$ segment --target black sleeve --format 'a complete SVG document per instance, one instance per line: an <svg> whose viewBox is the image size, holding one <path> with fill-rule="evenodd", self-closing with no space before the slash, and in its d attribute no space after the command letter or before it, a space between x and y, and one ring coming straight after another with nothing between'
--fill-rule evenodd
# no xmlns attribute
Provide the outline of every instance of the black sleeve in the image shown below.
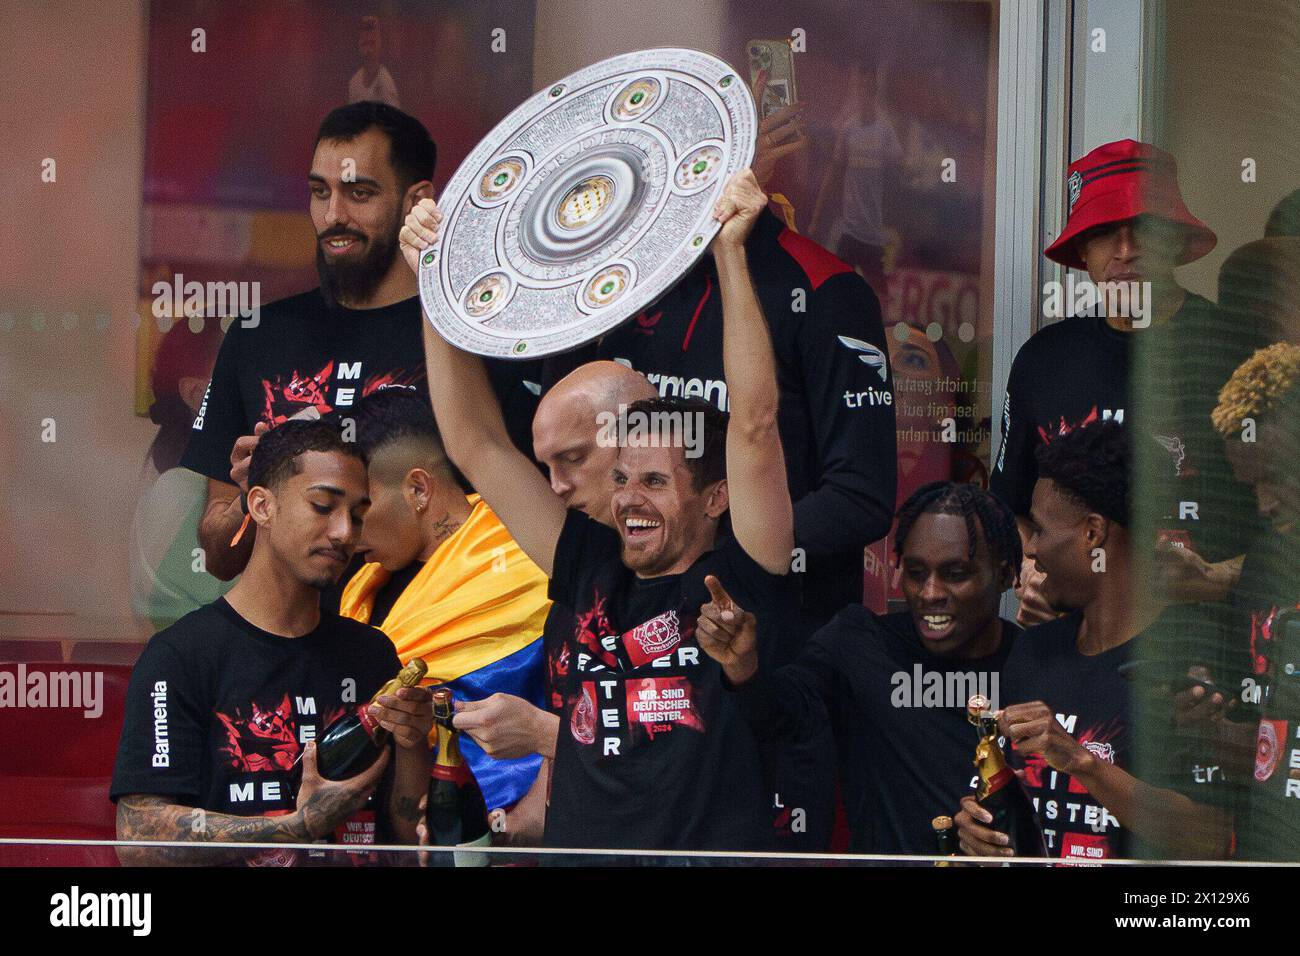
<svg viewBox="0 0 1300 956"><path fill-rule="evenodd" d="M235 441L252 430L248 413L241 396L239 384L240 346L240 325L239 321L232 323L222 343L200 411L194 422L189 441L180 461L180 465L207 477L230 484L230 457Z"/></svg>
<svg viewBox="0 0 1300 956"><path fill-rule="evenodd" d="M729 531L719 530L720 539L716 545L717 561L712 571L741 607L752 610L757 614L763 613L789 589L791 582L791 574L776 575L769 572L756 562Z"/></svg>
<svg viewBox="0 0 1300 956"><path fill-rule="evenodd" d="M1030 361L1023 346L1014 360L1009 374L1001 422L1002 442L990 478L990 490L996 495L1018 516L1028 516L1034 485L1037 479L1037 462L1034 454L1037 444L1033 415L1028 405L1027 391L1024 386L1025 368Z"/></svg>
<svg viewBox="0 0 1300 956"><path fill-rule="evenodd" d="M741 710L757 737L766 738L801 739L821 727L834 702L839 681L830 646L832 632L823 627L802 649L796 661L778 669L770 677L761 672L741 687L734 688Z"/></svg>
<svg viewBox="0 0 1300 956"><path fill-rule="evenodd" d="M896 493L896 438L892 379L879 301L865 281L854 272L832 277L810 295L809 308L797 325L795 348L808 398L810 419L820 470L817 487L794 504L795 542L810 555L836 555L859 550L886 535L891 525ZM889 404L872 404L866 397L859 404L858 395L870 391L889 396ZM844 397L851 392L853 405Z"/></svg>
<svg viewBox="0 0 1300 956"><path fill-rule="evenodd" d="M532 447L532 422L541 396L543 376L543 364L541 360L523 362L510 360L487 359L483 362L491 384L497 398L506 427L513 444L533 462L535 458Z"/></svg>
<svg viewBox="0 0 1300 956"><path fill-rule="evenodd" d="M189 678L183 661L173 644L156 636L147 646L133 670L127 693L124 722L109 796L115 802L122 795L138 793L175 797L180 804L197 805L201 798L202 762L204 758L206 733L198 691Z"/></svg>
<svg viewBox="0 0 1300 956"><path fill-rule="evenodd" d="M717 545L708 573L713 573L741 607L754 613L758 621L758 637L760 666L769 671L792 660L808 635L800 620L800 575L793 573L776 575L769 572L756 562L730 533L726 532ZM701 577L697 579L699 604L705 604L711 599Z"/></svg>
<svg viewBox="0 0 1300 956"><path fill-rule="evenodd" d="M369 625L362 625L363 633L359 634L353 643L357 646L366 646L365 661L372 675L373 685L363 694L359 693L358 697L371 697L386 683L399 673L405 665L397 653L396 648L391 639L381 631ZM339 618L351 624L360 624L345 618Z"/></svg>
<svg viewBox="0 0 1300 956"><path fill-rule="evenodd" d="M620 556L620 539L617 532L595 521L579 510L569 509L556 546L552 574L548 587L548 595L551 600L570 607L578 606L577 596L582 584L584 573Z"/></svg>

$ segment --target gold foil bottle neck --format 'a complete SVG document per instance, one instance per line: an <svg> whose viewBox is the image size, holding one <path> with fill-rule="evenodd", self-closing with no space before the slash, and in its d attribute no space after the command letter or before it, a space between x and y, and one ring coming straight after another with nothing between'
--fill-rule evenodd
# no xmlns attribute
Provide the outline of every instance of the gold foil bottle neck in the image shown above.
<svg viewBox="0 0 1300 956"><path fill-rule="evenodd" d="M421 658L417 657L408 662L399 674L397 679L405 686L410 687L418 685L427 673L428 668L426 662Z"/></svg>
<svg viewBox="0 0 1300 956"><path fill-rule="evenodd" d="M992 735L980 739L977 745L974 762L980 778L977 793L977 798L982 800L989 795L989 785L992 779L1006 767L1005 755Z"/></svg>
<svg viewBox="0 0 1300 956"><path fill-rule="evenodd" d="M371 698L372 703L377 701L379 697L394 694L399 688L417 686L427 673L427 664L422 658L413 658L397 675L382 686Z"/></svg>
<svg viewBox="0 0 1300 956"><path fill-rule="evenodd" d="M451 726L451 719L453 715L453 694L448 688L440 688L433 691L434 713L438 744L435 763L446 767L459 767L463 762L459 746L459 735Z"/></svg>

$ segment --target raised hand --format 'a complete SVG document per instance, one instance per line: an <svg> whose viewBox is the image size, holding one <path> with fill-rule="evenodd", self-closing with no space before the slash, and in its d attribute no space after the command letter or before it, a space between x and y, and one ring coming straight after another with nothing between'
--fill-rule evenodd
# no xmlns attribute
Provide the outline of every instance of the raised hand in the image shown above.
<svg viewBox="0 0 1300 956"><path fill-rule="evenodd" d="M1037 571L1032 560L1027 559L1022 563L1018 586L1016 591L1020 604L1016 620L1023 628L1053 620L1061 615L1048 603L1041 590L1046 577L1044 573Z"/></svg>
<svg viewBox="0 0 1300 956"><path fill-rule="evenodd" d="M253 452L261 437L269 431L271 426L262 420L255 424L253 434L249 436L243 436L237 439L232 449L231 456L231 482L239 487L242 492L247 492L247 481Z"/></svg>
<svg viewBox="0 0 1300 956"><path fill-rule="evenodd" d="M434 200L426 198L420 200L409 213L399 234L399 243L405 260L412 271L418 274L419 256L424 250L437 241L443 215Z"/></svg>
<svg viewBox="0 0 1300 956"><path fill-rule="evenodd" d="M782 108L760 120L753 169L758 184L765 189L779 159L803 149L810 145L799 118L807 103L796 102ZM754 89L754 98L761 108L768 81L768 70L763 70L758 75Z"/></svg>
<svg viewBox="0 0 1300 956"><path fill-rule="evenodd" d="M715 576L709 575L704 579L712 600L701 607L696 627L696 637L701 649L722 666L729 680L734 684L742 684L754 676L758 669L757 640L757 625L755 616L739 607Z"/></svg>
<svg viewBox="0 0 1300 956"><path fill-rule="evenodd" d="M715 203L713 215L724 225L713 241L714 246L742 247L759 216L768 204L768 196L759 185L752 169L748 168L737 172L729 179L719 200Z"/></svg>

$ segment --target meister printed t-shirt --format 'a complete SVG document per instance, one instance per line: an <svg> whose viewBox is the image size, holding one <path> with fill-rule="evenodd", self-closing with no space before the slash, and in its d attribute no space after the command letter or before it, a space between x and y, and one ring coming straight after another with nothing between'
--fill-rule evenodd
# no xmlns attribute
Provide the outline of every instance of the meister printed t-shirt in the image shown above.
<svg viewBox="0 0 1300 956"><path fill-rule="evenodd" d="M622 563L619 533L571 510L557 546L550 597L573 611L568 626L554 628L547 653L561 720L545 834L547 846L656 849L745 850L765 848L771 841L772 823L762 777L758 745L731 695L722 687L722 668L700 649L694 633L700 607L710 600L703 578L714 573L741 606L774 625L794 605L785 578L767 573L728 535L683 573L642 580Z"/></svg>
<svg viewBox="0 0 1300 956"><path fill-rule="evenodd" d="M126 715L110 793L112 799L135 793L170 797L184 805L222 813L246 816L290 813L296 808L290 778L303 747L332 722L366 701L402 668L391 641L376 628L324 612L316 630L293 639L266 632L244 619L222 598L189 614L152 638L133 670L126 703Z"/></svg>

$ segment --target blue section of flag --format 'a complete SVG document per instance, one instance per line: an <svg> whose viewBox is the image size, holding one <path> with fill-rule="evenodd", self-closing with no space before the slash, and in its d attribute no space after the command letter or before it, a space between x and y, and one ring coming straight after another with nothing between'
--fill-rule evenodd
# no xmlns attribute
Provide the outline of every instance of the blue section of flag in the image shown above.
<svg viewBox="0 0 1300 956"><path fill-rule="evenodd" d="M462 676L445 685L452 690L454 699L475 701L484 699L495 693L511 694L523 698L544 710L544 683L543 640L539 639L508 656ZM490 758L466 732L460 736L460 749L477 782L489 811L511 806L524 796L532 785L540 769L542 758L536 754L521 758L506 760Z"/></svg>

